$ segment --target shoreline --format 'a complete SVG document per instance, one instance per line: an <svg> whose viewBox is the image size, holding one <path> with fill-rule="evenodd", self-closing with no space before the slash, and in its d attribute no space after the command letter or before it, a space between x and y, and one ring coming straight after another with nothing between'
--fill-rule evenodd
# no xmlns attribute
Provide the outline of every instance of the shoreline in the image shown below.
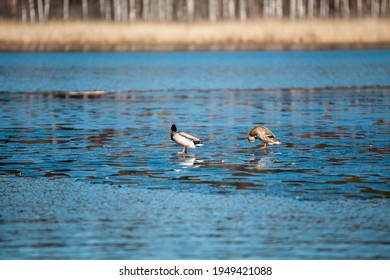
<svg viewBox="0 0 390 280"><path fill-rule="evenodd" d="M43 23L25 23L9 21L0 21L0 51L98 51L232 51L255 50L307 50L340 49L383 49L390 48L390 19L336 20L304 20L296 21L268 19L244 22L219 22L215 23L201 22L190 23L174 22L169 23L149 22L117 23L98 21L74 21L70 22L54 21Z"/></svg>
<svg viewBox="0 0 390 280"><path fill-rule="evenodd" d="M282 88L219 88L209 89L193 88L185 89L181 88L177 89L154 89L144 90L138 89L122 90L121 93L133 94L144 93L176 92L203 92L201 93L210 92L232 92L236 93L241 92L241 93L250 92L284 92L282 93L291 92L304 92L308 93L322 91L334 91L338 90L351 91L383 90L390 90L390 85L364 85L362 86L334 86L307 88L302 87ZM0 91L0 95L4 93L19 94L40 95L58 98L99 98L104 97L118 93L114 91L98 90L63 91L59 90L40 90L38 91Z"/></svg>

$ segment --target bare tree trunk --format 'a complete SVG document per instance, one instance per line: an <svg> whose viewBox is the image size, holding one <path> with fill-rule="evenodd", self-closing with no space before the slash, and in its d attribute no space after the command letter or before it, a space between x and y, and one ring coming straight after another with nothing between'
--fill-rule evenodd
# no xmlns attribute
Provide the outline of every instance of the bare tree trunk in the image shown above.
<svg viewBox="0 0 390 280"><path fill-rule="evenodd" d="M22 13L22 21L25 22L27 21L27 13L26 4L25 0L22 0L21 7L22 11L21 15Z"/></svg>
<svg viewBox="0 0 390 280"><path fill-rule="evenodd" d="M173 0L166 0L167 4L166 2L166 16L167 20L172 20L173 18Z"/></svg>
<svg viewBox="0 0 390 280"><path fill-rule="evenodd" d="M111 21L111 0L105 0L105 18L107 21Z"/></svg>
<svg viewBox="0 0 390 280"><path fill-rule="evenodd" d="M142 0L142 19L144 20L148 20L149 18L149 0Z"/></svg>
<svg viewBox="0 0 390 280"><path fill-rule="evenodd" d="M38 12L38 18L40 22L44 21L44 15L43 4L42 0L37 0Z"/></svg>
<svg viewBox="0 0 390 280"><path fill-rule="evenodd" d="M357 0L357 15L360 19L363 15L363 5L362 1L364 0Z"/></svg>
<svg viewBox="0 0 390 280"><path fill-rule="evenodd" d="M275 7L276 1L274 0L268 0L267 7L268 5L268 16L270 17L274 17L275 15L275 11L276 5Z"/></svg>
<svg viewBox="0 0 390 280"><path fill-rule="evenodd" d="M120 6L121 12L121 17L122 21L128 21L128 1L126 0L121 0Z"/></svg>
<svg viewBox="0 0 390 280"><path fill-rule="evenodd" d="M116 22L120 21L120 14L121 12L120 7L120 3L119 1L121 0L115 0L113 1L114 9L114 19Z"/></svg>
<svg viewBox="0 0 390 280"><path fill-rule="evenodd" d="M377 18L379 16L380 8L379 0L371 0L371 16L375 18Z"/></svg>
<svg viewBox="0 0 390 280"><path fill-rule="evenodd" d="M166 20L166 1L164 0L158 0L157 6L158 4L158 11L157 9L158 15L158 19L159 21L163 21Z"/></svg>
<svg viewBox="0 0 390 280"><path fill-rule="evenodd" d="M11 13L12 17L15 17L16 16L17 8L17 4L18 0L8 0L8 5L10 5Z"/></svg>
<svg viewBox="0 0 390 280"><path fill-rule="evenodd" d="M186 9L186 2L184 1L178 1L177 4L177 10L176 12L177 18L180 22L181 21L185 20L187 18L186 15L185 11Z"/></svg>
<svg viewBox="0 0 390 280"><path fill-rule="evenodd" d="M225 20L228 18L228 1L230 0L220 0L222 9L222 19Z"/></svg>
<svg viewBox="0 0 390 280"><path fill-rule="evenodd" d="M276 17L278 18L282 18L283 16L283 0L277 0L275 6L276 4Z"/></svg>
<svg viewBox="0 0 390 280"><path fill-rule="evenodd" d="M340 16L340 0L334 0L334 18L339 18Z"/></svg>
<svg viewBox="0 0 390 280"><path fill-rule="evenodd" d="M247 18L247 5L246 1L248 0L240 0L239 3L239 12L240 10L239 14L240 18L241 21L245 21Z"/></svg>
<svg viewBox="0 0 390 280"><path fill-rule="evenodd" d="M64 0L63 5L63 12L64 20L69 20L69 0Z"/></svg>
<svg viewBox="0 0 390 280"><path fill-rule="evenodd" d="M272 10L274 12L272 13L273 17L277 17L277 8L278 0L276 0L274 1L273 2Z"/></svg>
<svg viewBox="0 0 390 280"><path fill-rule="evenodd" d="M235 16L235 1L233 0L229 0L228 5L228 17L230 20L234 20Z"/></svg>
<svg viewBox="0 0 390 280"><path fill-rule="evenodd" d="M194 0L186 0L187 16L187 20L192 22L194 19L194 13L195 9Z"/></svg>
<svg viewBox="0 0 390 280"><path fill-rule="evenodd" d="M104 18L105 12L105 0L99 0L99 6L100 18Z"/></svg>
<svg viewBox="0 0 390 280"><path fill-rule="evenodd" d="M298 0L290 0L290 18L292 19L296 19L297 12L296 7L297 9L297 5L296 1Z"/></svg>
<svg viewBox="0 0 390 280"><path fill-rule="evenodd" d="M120 9L119 4L120 6L120 0L113 0L114 21L118 22L120 19Z"/></svg>
<svg viewBox="0 0 390 280"><path fill-rule="evenodd" d="M342 0L343 7L343 11L342 14L344 18L348 18L350 17L350 13L349 2L348 0Z"/></svg>
<svg viewBox="0 0 390 280"><path fill-rule="evenodd" d="M30 21L33 22L35 21L35 7L34 0L29 0L29 7L30 17Z"/></svg>
<svg viewBox="0 0 390 280"><path fill-rule="evenodd" d="M151 20L155 21L156 19L157 21L158 15L158 1L154 0L155 1L150 1L150 16Z"/></svg>
<svg viewBox="0 0 390 280"><path fill-rule="evenodd" d="M255 4L260 1L256 0L248 0L248 8L249 6L248 13L248 17L253 18L255 18L259 16L259 12L258 5Z"/></svg>
<svg viewBox="0 0 390 280"><path fill-rule="evenodd" d="M264 18L268 17L268 12L269 14L268 9L268 0L264 0L261 2L263 2L262 17Z"/></svg>
<svg viewBox="0 0 390 280"><path fill-rule="evenodd" d="M46 20L49 19L50 7L50 0L45 0L44 11L44 16Z"/></svg>
<svg viewBox="0 0 390 280"><path fill-rule="evenodd" d="M321 18L323 18L328 19L329 15L329 0L321 0L320 5L320 14Z"/></svg>
<svg viewBox="0 0 390 280"><path fill-rule="evenodd" d="M112 0L112 12L111 10L112 20L114 21L118 21L118 0Z"/></svg>
<svg viewBox="0 0 390 280"><path fill-rule="evenodd" d="M209 0L209 20L212 22L216 22L217 20L217 0Z"/></svg>
<svg viewBox="0 0 390 280"><path fill-rule="evenodd" d="M316 2L313 0L308 0L308 17L310 18L314 18L316 14L315 12L316 8Z"/></svg>
<svg viewBox="0 0 390 280"><path fill-rule="evenodd" d="M297 3L298 14L298 18L302 19L303 18L305 17L305 8L304 1L302 0L298 0Z"/></svg>
<svg viewBox="0 0 390 280"><path fill-rule="evenodd" d="M388 5L387 1L389 0L382 0L381 6L381 10L380 14L382 17L386 17L387 13L386 11L387 9L387 3Z"/></svg>
<svg viewBox="0 0 390 280"><path fill-rule="evenodd" d="M83 19L86 20L88 19L88 0L82 0L82 7Z"/></svg>
<svg viewBox="0 0 390 280"><path fill-rule="evenodd" d="M136 5L135 0L129 0L128 6L129 8L129 19L130 21L134 21L136 18Z"/></svg>

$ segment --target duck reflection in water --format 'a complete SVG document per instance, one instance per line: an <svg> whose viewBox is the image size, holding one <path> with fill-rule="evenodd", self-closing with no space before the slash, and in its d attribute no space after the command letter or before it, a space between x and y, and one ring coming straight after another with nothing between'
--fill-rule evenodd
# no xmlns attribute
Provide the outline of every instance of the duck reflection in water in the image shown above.
<svg viewBox="0 0 390 280"><path fill-rule="evenodd" d="M191 168L196 168L200 167L203 163L203 160L198 159L194 156L182 156L183 160L179 162L180 165L184 167Z"/></svg>
<svg viewBox="0 0 390 280"><path fill-rule="evenodd" d="M271 157L263 157L259 159L257 159L253 157L254 158L249 159L249 162L252 166L253 164L254 169L259 170L266 170L268 169L274 164L275 160L270 158Z"/></svg>

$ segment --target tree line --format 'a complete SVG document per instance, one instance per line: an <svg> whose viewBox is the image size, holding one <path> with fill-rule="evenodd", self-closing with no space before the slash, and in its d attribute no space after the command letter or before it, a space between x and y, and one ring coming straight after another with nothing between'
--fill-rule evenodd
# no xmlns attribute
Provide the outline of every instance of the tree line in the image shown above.
<svg viewBox="0 0 390 280"><path fill-rule="evenodd" d="M0 5L0 18L26 22L41 22L51 20L100 20L120 22L139 21L182 21L186 22L201 21L208 21L212 22L228 20L244 21L253 19L272 18L289 19L293 20L317 18L326 19L344 18L344 19L369 17L374 18L390 18L390 0L1 0Z"/></svg>

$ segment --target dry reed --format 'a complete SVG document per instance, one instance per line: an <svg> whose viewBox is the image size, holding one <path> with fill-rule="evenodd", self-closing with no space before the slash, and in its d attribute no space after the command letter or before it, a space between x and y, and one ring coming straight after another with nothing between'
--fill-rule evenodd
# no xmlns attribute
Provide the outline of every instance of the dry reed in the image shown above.
<svg viewBox="0 0 390 280"><path fill-rule="evenodd" d="M341 48L390 47L390 20L381 20L365 19L363 20L304 20L300 21L278 20L263 20L244 22L220 22L216 23L202 22L189 24L185 23L153 23L137 22L129 24L98 21L94 22L49 22L41 24L19 23L7 21L0 21L0 51L9 50L13 51L22 50L177 50L191 50L262 49L294 49Z"/></svg>

